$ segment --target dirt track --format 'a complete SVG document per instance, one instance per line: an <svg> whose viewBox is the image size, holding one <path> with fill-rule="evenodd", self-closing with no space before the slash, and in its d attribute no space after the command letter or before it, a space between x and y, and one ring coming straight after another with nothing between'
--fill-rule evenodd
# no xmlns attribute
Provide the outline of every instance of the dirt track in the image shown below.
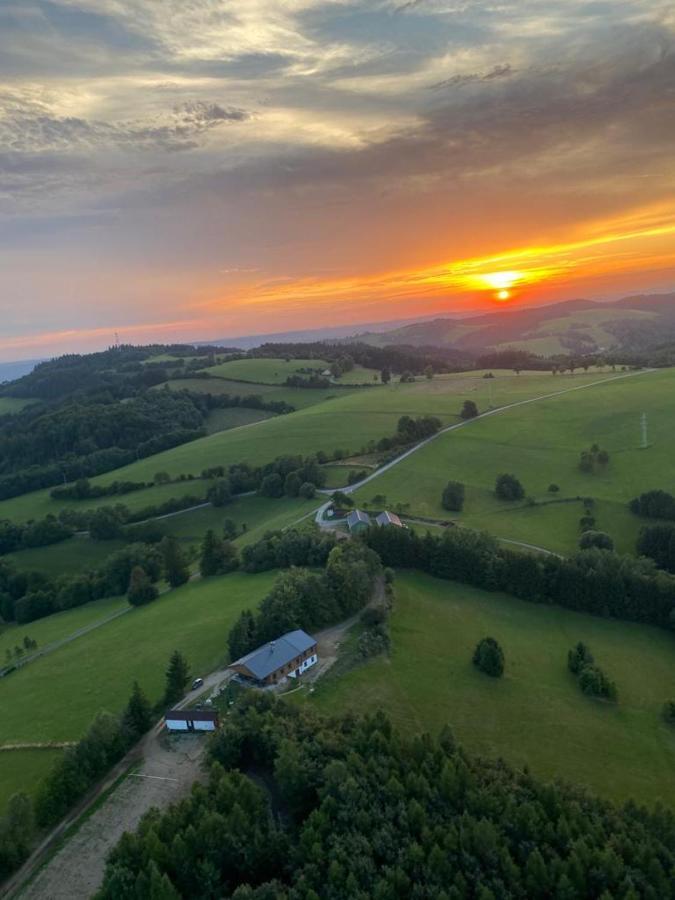
<svg viewBox="0 0 675 900"><path fill-rule="evenodd" d="M169 736L163 735L148 742L145 759L137 774L129 775L44 867L33 881L19 896L25 900L78 900L91 897L101 884L107 855L125 831L134 829L145 812L153 806L163 808L186 794L195 780L203 776L201 761L205 745L205 736L191 735Z"/></svg>

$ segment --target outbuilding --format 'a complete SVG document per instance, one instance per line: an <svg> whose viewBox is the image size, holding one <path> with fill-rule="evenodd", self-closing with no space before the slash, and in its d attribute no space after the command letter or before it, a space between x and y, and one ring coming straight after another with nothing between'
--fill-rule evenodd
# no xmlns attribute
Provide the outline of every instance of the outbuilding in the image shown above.
<svg viewBox="0 0 675 900"><path fill-rule="evenodd" d="M232 663L229 668L245 680L259 686L268 686L278 683L287 677L297 678L318 662L317 644L316 639L301 630L296 630L285 634L275 640L263 645Z"/></svg>
<svg viewBox="0 0 675 900"><path fill-rule="evenodd" d="M167 712L165 716L165 724L168 731L177 732L214 732L219 726L219 718L217 710L206 710L186 709L176 710L175 709Z"/></svg>
<svg viewBox="0 0 675 900"><path fill-rule="evenodd" d="M395 514L385 510L378 515L375 520L378 526L382 527L387 526L393 526L401 528L404 527L399 517Z"/></svg>
<svg viewBox="0 0 675 900"><path fill-rule="evenodd" d="M370 526L371 522L369 515L365 512L359 509L355 509L350 512L346 519L347 525L351 533L358 533L365 530Z"/></svg>

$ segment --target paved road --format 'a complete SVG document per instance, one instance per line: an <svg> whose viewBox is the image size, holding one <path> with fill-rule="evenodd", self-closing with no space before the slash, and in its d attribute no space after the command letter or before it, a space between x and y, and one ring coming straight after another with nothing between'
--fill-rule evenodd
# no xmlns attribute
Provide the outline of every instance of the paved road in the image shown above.
<svg viewBox="0 0 675 900"><path fill-rule="evenodd" d="M624 373L589 383L575 386L543 395L515 402L490 410L476 417L443 428L430 437L423 440L378 469L359 482L341 489L343 493L348 494L359 489L401 463L407 458L443 435L471 425L476 422L492 416L499 415L513 409L565 395L573 392L592 388L599 385L654 372L654 369L646 369L635 372ZM332 494L335 489L322 489L319 493L326 495Z"/></svg>

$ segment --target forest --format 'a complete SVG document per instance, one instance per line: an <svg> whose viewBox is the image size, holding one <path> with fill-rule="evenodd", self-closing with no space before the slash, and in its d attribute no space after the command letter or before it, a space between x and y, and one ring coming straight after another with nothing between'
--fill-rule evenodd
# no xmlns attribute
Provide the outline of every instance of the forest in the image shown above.
<svg viewBox="0 0 675 900"><path fill-rule="evenodd" d="M239 700L210 746L211 769L208 784L194 784L191 795L165 812L149 811L134 834L125 834L110 856L98 900L139 900L145 898L231 897L235 900L389 900L408 898L412 900L549 900L665 900L675 897L675 816L660 808L650 812L631 803L619 808L562 783L545 783L500 761L486 761L466 754L446 726L438 736L399 734L384 714L324 719L311 711L250 691Z"/></svg>

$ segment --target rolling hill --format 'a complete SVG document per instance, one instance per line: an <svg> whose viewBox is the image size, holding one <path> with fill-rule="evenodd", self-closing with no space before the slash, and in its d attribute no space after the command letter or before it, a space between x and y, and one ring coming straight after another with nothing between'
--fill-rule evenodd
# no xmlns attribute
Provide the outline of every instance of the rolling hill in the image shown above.
<svg viewBox="0 0 675 900"><path fill-rule="evenodd" d="M540 355L598 353L617 347L639 350L656 346L675 336L675 293L660 295L638 295L607 303L578 299L541 307L515 310L507 309L485 315L464 319L442 318L408 325L382 333L363 332L350 339L381 347L394 345L441 346L471 351L515 349L527 350Z"/></svg>

